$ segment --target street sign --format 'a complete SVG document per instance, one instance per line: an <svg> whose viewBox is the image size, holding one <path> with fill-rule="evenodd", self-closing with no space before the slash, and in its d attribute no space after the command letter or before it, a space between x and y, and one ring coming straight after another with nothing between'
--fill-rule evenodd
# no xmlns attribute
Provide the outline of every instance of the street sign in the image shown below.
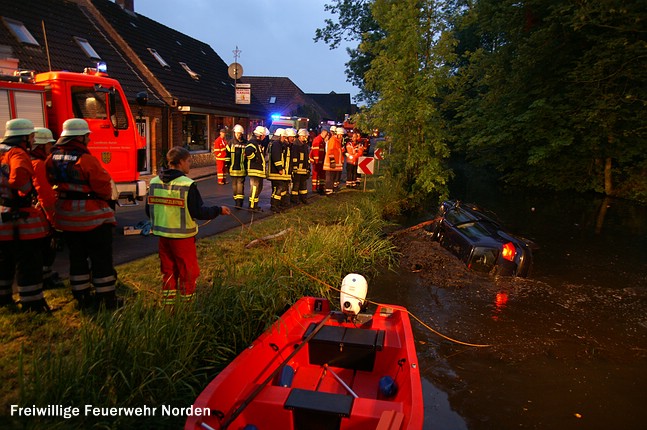
<svg viewBox="0 0 647 430"><path fill-rule="evenodd" d="M237 104L251 104L251 84L236 84L235 93L236 97L235 102Z"/></svg>
<svg viewBox="0 0 647 430"><path fill-rule="evenodd" d="M374 158L378 160L383 160L383 149L381 148L376 148L374 152Z"/></svg>
<svg viewBox="0 0 647 430"><path fill-rule="evenodd" d="M367 175L372 175L374 170L374 158L372 157L362 157L364 156L358 158L358 169L360 173Z"/></svg>

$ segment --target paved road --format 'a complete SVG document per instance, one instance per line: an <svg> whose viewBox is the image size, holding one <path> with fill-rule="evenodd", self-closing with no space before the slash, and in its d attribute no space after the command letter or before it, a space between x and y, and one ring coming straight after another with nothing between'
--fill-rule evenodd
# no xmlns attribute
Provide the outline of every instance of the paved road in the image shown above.
<svg viewBox="0 0 647 430"><path fill-rule="evenodd" d="M124 263L156 253L158 249L157 238L152 235L146 236L138 235L124 236L122 232L124 226L133 226L142 221L148 220L145 213L144 203L140 202L138 206L118 207L116 212L117 226L113 238L113 255L115 265ZM229 206L233 208L231 185L217 185L214 175L196 179L198 188L206 205ZM252 213L245 210L232 210L233 214L246 224L255 219L259 219L271 215L270 206L271 185L269 181L265 181L263 191L260 196L260 205L263 210L263 213ZM210 236L233 228L240 227L240 222L231 216L220 216L199 229L198 238ZM61 277L67 278L69 274L69 263L66 248L58 253L54 267ZM247 197L249 189L249 180L247 180L245 191ZM244 207L248 207L248 199L246 199ZM199 221L200 225L206 221Z"/></svg>

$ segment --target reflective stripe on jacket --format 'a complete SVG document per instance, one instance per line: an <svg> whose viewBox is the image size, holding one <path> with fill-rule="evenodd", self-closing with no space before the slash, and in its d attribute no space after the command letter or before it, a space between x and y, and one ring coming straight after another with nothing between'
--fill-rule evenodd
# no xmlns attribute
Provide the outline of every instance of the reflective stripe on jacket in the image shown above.
<svg viewBox="0 0 647 430"><path fill-rule="evenodd" d="M269 168L268 179L273 180L280 180L289 181L291 178L289 171L290 167L290 149L287 144L279 140L274 140L270 142L268 150L269 154ZM283 170L283 174L279 173Z"/></svg>
<svg viewBox="0 0 647 430"><path fill-rule="evenodd" d="M116 225L114 212L109 205L108 201L112 199L112 180L108 172L103 168L98 159L91 155L84 144L76 140L72 140L60 145L56 144L46 161L47 178L51 185L56 185L57 201L55 211L55 225L57 229L64 231L90 231L106 223Z"/></svg>
<svg viewBox="0 0 647 430"><path fill-rule="evenodd" d="M308 174L310 164L308 158L308 148L306 144L300 141L293 144L291 150L291 155L292 173L302 175Z"/></svg>
<svg viewBox="0 0 647 430"><path fill-rule="evenodd" d="M248 176L251 176L265 178L266 174L265 159L260 141L254 136L247 145L245 149L245 157L247 161L247 172Z"/></svg>
<svg viewBox="0 0 647 430"><path fill-rule="evenodd" d="M220 137L215 139L213 146L213 151L216 161L230 161L227 152L227 143L225 139Z"/></svg>
<svg viewBox="0 0 647 430"><path fill-rule="evenodd" d="M158 175L151 180L149 189L148 200L151 222L151 232L156 235L171 238L188 238L196 235L198 231L198 227L194 220L189 213L188 199L189 190L194 181L186 176L180 176L165 184Z"/></svg>
<svg viewBox="0 0 647 430"><path fill-rule="evenodd" d="M244 154L246 145L246 141L239 141L234 136L229 142L227 148L227 156L230 160L229 174L233 177L242 177L246 176L246 166Z"/></svg>
<svg viewBox="0 0 647 430"><path fill-rule="evenodd" d="M33 191L32 180L34 172L30 157L24 148L0 144L0 198L0 241L37 239L45 237L49 232L49 224L42 209L36 206L36 200Z"/></svg>
<svg viewBox="0 0 647 430"><path fill-rule="evenodd" d="M342 145L340 141L336 136L332 136L327 143L327 148L323 169L327 171L343 171L343 162ZM333 168L330 161L334 160L334 166Z"/></svg>

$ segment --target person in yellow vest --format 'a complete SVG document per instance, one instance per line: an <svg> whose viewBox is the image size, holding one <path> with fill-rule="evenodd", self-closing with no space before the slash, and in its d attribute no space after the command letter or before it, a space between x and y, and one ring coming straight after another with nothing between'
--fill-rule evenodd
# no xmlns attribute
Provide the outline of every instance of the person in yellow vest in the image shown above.
<svg viewBox="0 0 647 430"><path fill-rule="evenodd" d="M48 312L49 308L44 298L42 279L42 255L41 250L45 239L49 233L49 225L42 208L38 207L35 189L33 183L34 171L28 151L33 143L35 131L32 123L29 119L18 118L7 122L4 138L0 146L0 306L13 305L12 288L15 276L23 311Z"/></svg>
<svg viewBox="0 0 647 430"><path fill-rule="evenodd" d="M166 156L169 167L151 180L146 205L146 212L151 220L151 232L159 238L159 249L160 265L163 278L162 294L164 304L170 305L175 303L178 290L181 300L188 301L193 298L199 271L196 247L196 236L198 232L198 226L195 220L209 220L221 215L228 215L232 212L225 206L205 206L195 182L187 176L190 170L190 152L182 147L177 146L170 149Z"/></svg>

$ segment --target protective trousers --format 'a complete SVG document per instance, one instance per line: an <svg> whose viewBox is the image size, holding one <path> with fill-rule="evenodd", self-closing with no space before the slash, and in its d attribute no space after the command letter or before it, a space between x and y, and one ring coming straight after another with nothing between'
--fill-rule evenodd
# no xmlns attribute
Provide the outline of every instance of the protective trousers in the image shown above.
<svg viewBox="0 0 647 430"><path fill-rule="evenodd" d="M0 305L13 304L12 287L15 276L22 306L24 310L33 309L37 311L36 306L46 307L42 287L42 253L43 239L0 241Z"/></svg>
<svg viewBox="0 0 647 430"><path fill-rule="evenodd" d="M159 237L159 247L160 267L163 277L162 295L164 305L171 305L175 303L178 289L180 294L180 300L185 301L191 300L195 294L196 282L200 272L197 258L196 243L196 238L194 236L187 238L173 238Z"/></svg>
<svg viewBox="0 0 647 430"><path fill-rule="evenodd" d="M250 176L250 188L251 188L249 200L250 202L250 209L255 210L259 207L259 196L263 189L263 183L264 179L260 177Z"/></svg>
<svg viewBox="0 0 647 430"><path fill-rule="evenodd" d="M291 199L292 203L302 203L307 204L307 196L308 192L307 185L308 174L293 174L292 186L291 195Z"/></svg>
<svg viewBox="0 0 647 430"><path fill-rule="evenodd" d="M244 196L245 176L232 176L230 177L232 185L233 198L235 203L235 207L242 208L244 200Z"/></svg>

